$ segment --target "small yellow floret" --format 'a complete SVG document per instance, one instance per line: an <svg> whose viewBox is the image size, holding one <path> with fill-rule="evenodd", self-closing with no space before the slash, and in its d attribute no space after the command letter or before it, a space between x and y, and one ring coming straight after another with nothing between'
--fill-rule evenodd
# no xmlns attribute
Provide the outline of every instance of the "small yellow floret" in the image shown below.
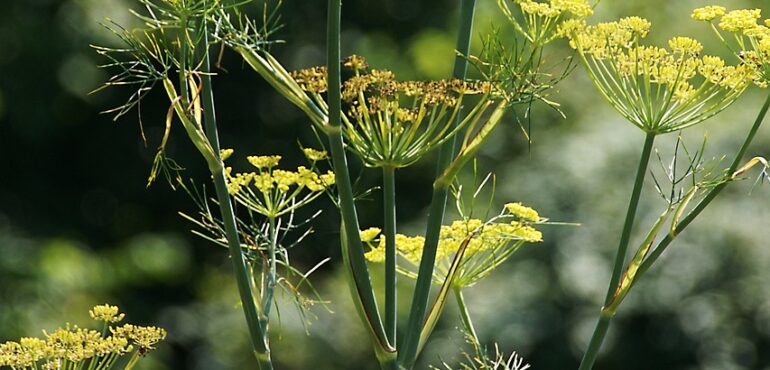
<svg viewBox="0 0 770 370"><path fill-rule="evenodd" d="M317 150L310 148L304 148L303 151L305 155L309 160L314 161L324 160L324 159L328 158L328 155L326 151Z"/></svg>
<svg viewBox="0 0 770 370"><path fill-rule="evenodd" d="M102 321L106 322L115 323L122 321L125 316L125 314L119 312L119 308L117 306L113 306L107 304L103 305L98 305L89 310L89 316L93 319L97 321Z"/></svg>
<svg viewBox="0 0 770 370"><path fill-rule="evenodd" d="M630 31L638 34L642 37L646 37L649 32L651 27L651 23L647 19L635 16L622 18L618 22L619 26L626 29Z"/></svg>
<svg viewBox="0 0 770 370"><path fill-rule="evenodd" d="M363 243L364 242L370 242L374 240L381 232L380 228L373 227L365 230L360 231L360 237Z"/></svg>
<svg viewBox="0 0 770 370"><path fill-rule="evenodd" d="M231 157L231 156L234 152L234 150L232 149L221 149L220 154L221 160L226 160Z"/></svg>
<svg viewBox="0 0 770 370"><path fill-rule="evenodd" d="M565 37L569 38L573 36L572 35L585 29L586 25L585 20L572 18L567 20L563 22L557 26L557 35L560 37Z"/></svg>
<svg viewBox="0 0 770 370"><path fill-rule="evenodd" d="M549 4L532 1L523 1L518 5L520 5L522 12L529 14L536 15L549 18L553 18L557 17L561 14L561 10L551 6Z"/></svg>
<svg viewBox="0 0 770 370"><path fill-rule="evenodd" d="M270 168L277 166L280 160L281 160L281 156L277 155L272 155L268 156L248 156L247 159L252 165L259 169L263 169Z"/></svg>
<svg viewBox="0 0 770 370"><path fill-rule="evenodd" d="M355 54L346 58L343 62L343 67L349 68L360 71L368 68L369 67L364 57Z"/></svg>
<svg viewBox="0 0 770 370"><path fill-rule="evenodd" d="M719 6L706 6L706 7L694 9L691 15L691 18L696 20L703 21L711 21L715 19L724 15L726 11L725 7Z"/></svg>
<svg viewBox="0 0 770 370"><path fill-rule="evenodd" d="M754 28L757 24L757 20L761 17L761 9L741 9L737 10L731 11L724 15L721 19L718 26L722 29L729 32L736 32Z"/></svg>
<svg viewBox="0 0 770 370"><path fill-rule="evenodd" d="M152 326L146 327L137 326L129 324L128 324L115 328L111 328L114 337L127 339L141 348L141 349L146 350L154 349L153 346L165 338L167 333L164 329Z"/></svg>
<svg viewBox="0 0 770 370"><path fill-rule="evenodd" d="M559 10L563 12L568 12L578 17L583 18L587 17L593 14L593 9L591 5L585 0L550 0L551 6L552 7Z"/></svg>
<svg viewBox="0 0 770 370"><path fill-rule="evenodd" d="M384 262L385 258L385 242L384 238L380 238L378 245L367 252L364 255L367 261L375 263L380 263Z"/></svg>
<svg viewBox="0 0 770 370"><path fill-rule="evenodd" d="M677 53L693 55L698 55L702 51L703 47L701 43L694 39L687 37L673 37L668 43L671 50Z"/></svg>
<svg viewBox="0 0 770 370"><path fill-rule="evenodd" d="M537 211L529 207L525 206L518 202L514 203L509 203L505 204L505 209L511 214L525 221L535 222L539 222L541 219Z"/></svg>
<svg viewBox="0 0 770 370"><path fill-rule="evenodd" d="M542 242L542 233L539 231L528 225L523 225L516 222L512 222L511 225L514 229L513 234L519 239L528 242Z"/></svg>

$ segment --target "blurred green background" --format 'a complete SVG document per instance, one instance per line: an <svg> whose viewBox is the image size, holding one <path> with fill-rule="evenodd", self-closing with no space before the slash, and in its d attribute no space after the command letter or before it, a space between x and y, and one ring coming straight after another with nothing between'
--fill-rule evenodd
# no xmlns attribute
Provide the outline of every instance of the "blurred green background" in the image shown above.
<svg viewBox="0 0 770 370"><path fill-rule="evenodd" d="M88 307L105 302L121 305L132 322L161 325L169 331L168 341L140 365L142 369L252 369L244 322L225 251L189 233L191 225L176 214L196 211L187 195L160 183L144 188L167 108L164 96L154 93L142 103L142 125L148 144L142 140L138 113L132 112L116 122L98 112L121 104L129 92L117 88L90 95L109 75L95 66L103 62L88 44L113 45L116 41L98 24L108 17L126 25L137 24L127 10L139 8L132 0L11 0L0 4L0 261L0 341L37 334L67 322L86 324ZM581 227L546 227L545 242L525 248L495 273L466 293L480 336L488 343L498 342L503 352L518 351L536 369L575 369L591 333L605 289L643 135L603 103L580 67L559 88L555 96L567 118L541 107L534 109L531 125L532 144L528 145L511 113L479 155L479 171L497 173L497 204L522 200L553 220L582 223ZM596 369L770 369L770 190L749 180L731 186L672 246L624 303L610 331ZM313 276L333 314L317 306L307 334L289 304L285 305L272 340L278 369L376 369L371 349L354 313L340 267L336 216L329 204L323 204L325 215L315 223L315 232L292 256L305 269L329 256L332 260ZM445 0L345 1L343 13L343 54L363 54L374 67L392 69L402 78L448 78L453 54L458 2ZM297 142L313 146L314 138L301 112L283 100L233 54L226 51L214 85L223 143L241 155L279 153L291 164L299 161ZM705 26L689 19L691 8L715 3L732 7L770 7L762 1L602 1L593 22L629 15L644 16L653 22L652 40L662 42L675 35L701 36L709 53L724 53ZM282 9L284 27L276 36L287 41L273 50L289 69L324 64L325 1L286 1ZM694 148L708 134L707 157L732 156L760 105L763 92L754 89L720 116L685 132L685 140ZM400 230L413 234L423 230L433 168L430 158L398 174ZM458 330L456 308L451 304L417 368L458 360L460 349L469 350ZM205 168L179 129L173 134L168 154L185 167L184 176L205 180ZM664 206L648 177L642 201L637 240ZM487 32L497 25L507 34L494 0L478 0L477 32ZM381 211L378 192L359 205L364 226L377 226ZM770 156L770 127L763 127L749 154ZM656 142L663 158L671 155L675 133ZM376 184L379 173L363 169L364 185ZM403 310L409 298L402 294ZM404 278L403 294L410 286Z"/></svg>

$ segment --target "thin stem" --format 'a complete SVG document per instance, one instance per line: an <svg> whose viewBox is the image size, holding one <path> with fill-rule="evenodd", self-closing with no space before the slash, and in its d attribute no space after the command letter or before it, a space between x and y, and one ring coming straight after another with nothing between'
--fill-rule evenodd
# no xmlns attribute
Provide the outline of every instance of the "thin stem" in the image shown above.
<svg viewBox="0 0 770 370"><path fill-rule="evenodd" d="M738 168L763 121L770 107L770 95L769 93L753 124L747 136L736 155L726 174L728 177L725 181L712 188L690 213L681 220L676 226L676 232L674 235L668 234L661 240L655 248L640 266L637 272L637 279L649 269L665 250L668 245L673 241L675 237L691 223L732 180L730 177Z"/></svg>
<svg viewBox="0 0 770 370"><path fill-rule="evenodd" d="M448 193L448 183L440 186L434 186L428 218L423 251L420 264L403 345L399 350L399 362L404 369L411 369L416 361L422 328L425 319L437 249L440 229L443 221ZM467 69L467 61L465 57L469 53L475 7L476 0L462 0L460 6L460 26L456 48L458 54L455 59L453 77L464 80ZM449 165L455 155L456 150L457 134L441 145L437 164L436 177L440 176ZM459 113L451 124L453 128L458 124L461 115Z"/></svg>
<svg viewBox="0 0 770 370"><path fill-rule="evenodd" d="M395 180L395 168L391 166L384 166L383 170L384 214L384 233L386 242L385 247L385 328L388 339L393 347L397 346L396 342L397 320L397 283L396 260L396 203Z"/></svg>
<svg viewBox="0 0 770 370"><path fill-rule="evenodd" d="M211 169L215 187L217 199L223 221L228 246L236 278L238 288L249 330L252 345L259 369L264 370L273 370L266 328L260 323L260 314L254 297L246 264L242 252L235 217L225 179L224 166L220 166L217 170ZM210 63L208 33L208 28L203 26L203 48L204 52L202 68L202 104L204 112L206 134L215 155L219 156L220 150L210 72Z"/></svg>
<svg viewBox="0 0 770 370"><path fill-rule="evenodd" d="M609 304L613 298L625 266L626 253L632 231L639 199L655 137L655 133L647 133L636 175L635 181L624 224L610 282L605 300L605 306ZM602 343L608 329L612 315L602 310L602 314L592 336L588 347L580 364L579 370L587 370L591 369Z"/></svg>
<svg viewBox="0 0 770 370"><path fill-rule="evenodd" d="M477 334L473 324L460 286L453 286L453 290L460 313L460 316L464 327L468 335L470 336L474 350L480 359L485 359L486 355L483 351Z"/></svg>
<svg viewBox="0 0 770 370"><path fill-rule="evenodd" d="M276 263L277 235L276 223L275 218L270 217L268 221L268 236L269 240L267 248L268 248L269 266L268 275L263 300L261 305L264 312L263 319L267 322L269 319L270 310L273 303L274 288L276 284L276 274L277 276Z"/></svg>
<svg viewBox="0 0 770 370"><path fill-rule="evenodd" d="M331 154L336 180L343 230L342 252L351 276L353 299L375 345L375 353L384 368L388 364L394 364L395 349L388 341L375 299L370 277L364 256L364 249L360 238L358 221L347 161L344 150L341 127L341 88L340 65L340 34L341 0L328 0L327 40L328 99L329 113L329 126L324 129L329 141Z"/></svg>

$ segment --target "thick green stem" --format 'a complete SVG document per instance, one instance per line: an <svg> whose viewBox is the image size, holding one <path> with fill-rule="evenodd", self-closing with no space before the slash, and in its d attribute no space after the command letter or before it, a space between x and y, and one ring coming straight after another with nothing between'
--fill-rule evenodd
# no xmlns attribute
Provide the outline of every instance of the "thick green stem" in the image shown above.
<svg viewBox="0 0 770 370"><path fill-rule="evenodd" d="M363 316L362 318L375 344L375 353L384 368L386 363L394 363L395 348L388 341L378 309L371 283L370 277L364 256L365 252L360 238L359 227L354 198L341 131L341 88L340 65L340 34L341 0L328 0L327 47L328 93L329 119L329 125L325 130L329 143L339 197L339 204L344 231L343 240L344 245L342 252L351 276L354 294L353 299Z"/></svg>
<svg viewBox="0 0 770 370"><path fill-rule="evenodd" d="M473 324L460 286L453 286L453 290L460 312L461 320L466 331L472 341L472 344L476 353L479 358L484 359L487 357L483 350L477 334Z"/></svg>
<svg viewBox="0 0 770 370"><path fill-rule="evenodd" d="M440 186L434 186L427 224L424 247L413 297L403 345L399 350L399 362L404 369L412 369L417 358L421 332L425 319L425 314L427 309L440 229L443 222L448 192L448 183ZM459 54L455 60L453 77L464 80L467 69L467 61L464 57L469 54L476 0L462 0L460 7L460 27L458 35L456 48ZM436 177L440 177L455 156L457 137L456 135L441 146L437 166ZM451 124L453 128L459 123L460 113Z"/></svg>
<svg viewBox="0 0 770 370"><path fill-rule="evenodd" d="M589 343L588 349L584 355L579 370L587 370L591 369L596 358L599 350L609 327L610 322L613 316L602 309L601 314Z"/></svg>
<svg viewBox="0 0 770 370"><path fill-rule="evenodd" d="M384 214L384 233L386 242L385 247L385 331L392 346L396 347L397 315L397 294L396 247L396 203L395 180L395 168L390 166L384 166L383 170Z"/></svg>
<svg viewBox="0 0 770 370"><path fill-rule="evenodd" d="M739 167L747 151L763 121L770 107L770 95L769 93L753 124L747 136L736 155L731 165L726 172L727 179L723 182L711 189L701 201L694 207L692 211L685 216L676 226L676 234L673 235L669 234L657 244L655 248L640 266L637 275L637 279L649 269L665 250L668 245L673 241L677 234L686 228L732 180L731 176Z"/></svg>
<svg viewBox="0 0 770 370"><path fill-rule="evenodd" d="M253 292L245 260L242 253L235 217L225 179L224 165L215 170L211 168L218 202L224 225L230 255L233 265L239 292L247 322L251 341L259 369L264 370L273 370L266 328L261 325L260 314ZM215 155L219 156L220 150L214 104L212 84L211 85L208 29L204 26L203 47L204 52L201 77L202 81L202 104L204 115L206 134Z"/></svg>
<svg viewBox="0 0 770 370"><path fill-rule="evenodd" d="M605 307L612 301L625 266L626 254L635 218L640 195L655 137L655 133L648 133L646 137L637 171L633 189L626 216L609 285L607 294L605 300ZM580 365L579 370L587 370L591 369L609 326L612 315L602 310L602 313Z"/></svg>

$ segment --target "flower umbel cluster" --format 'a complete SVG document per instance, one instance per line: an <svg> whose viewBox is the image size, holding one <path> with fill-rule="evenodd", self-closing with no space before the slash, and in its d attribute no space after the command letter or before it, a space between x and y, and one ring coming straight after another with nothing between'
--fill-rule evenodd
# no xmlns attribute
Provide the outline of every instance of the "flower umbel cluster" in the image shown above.
<svg viewBox="0 0 770 370"><path fill-rule="evenodd" d="M465 82L458 80L420 81L397 81L393 72L387 70L369 69L364 58L354 55L344 60L344 66L354 71L354 76L343 83L342 98L348 107L342 116L343 130L348 148L361 158L367 166L374 167L390 166L396 168L409 166L418 160L426 153L450 138L461 129L478 125L487 109L500 94L490 82ZM292 76L300 87L312 96L318 105L326 107L323 94L327 86L325 67L314 67L293 72ZM459 114L469 95L481 96L462 118L460 124L453 128L449 123Z"/></svg>
<svg viewBox="0 0 770 370"><path fill-rule="evenodd" d="M727 12L726 8L719 6L708 6L693 10L692 19L708 22L721 41L727 45L743 63L755 68L758 75L756 82L760 87L765 87L770 79L770 27L770 20L764 20L762 24L757 24L761 17L761 9L740 9ZM725 38L722 31L729 33L733 36ZM733 42L728 42L731 37Z"/></svg>
<svg viewBox="0 0 770 370"><path fill-rule="evenodd" d="M560 31L564 26L564 24L583 19L593 14L593 7L585 0L547 0L543 2L531 0L512 0L520 8L520 17L515 16L508 4L511 0L498 0L498 5L517 31L525 37L530 43L540 46L544 45L559 37Z"/></svg>
<svg viewBox="0 0 770 370"><path fill-rule="evenodd" d="M531 225L548 221L540 217L536 211L519 203L510 203L505 205L503 212L486 222L479 219L467 219L454 221L451 225L441 227L433 279L434 284L443 284L455 257L461 246L465 245L464 254L453 286L465 287L472 285L486 276L526 243L542 242L542 234ZM424 238L419 236L413 237L396 234L396 247L398 252L411 267L418 266L423 252ZM361 239L370 246L371 250L365 254L370 262L383 262L385 257L385 238L380 235L381 230L376 227L361 231ZM400 267L398 272L416 279L416 272L411 268Z"/></svg>
<svg viewBox="0 0 770 370"><path fill-rule="evenodd" d="M49 333L45 332L45 338L22 338L17 342L11 341L0 344L0 367L7 366L17 370L23 370L107 369L120 368L126 370L131 369L139 359L153 349L156 344L165 338L166 330L156 327L145 327L126 324L116 327L108 326L122 320L124 316L116 306L99 305L88 312L92 318L105 324L105 329L101 332L69 325ZM115 367L119 358L126 355L130 356L124 367Z"/></svg>
<svg viewBox="0 0 770 370"><path fill-rule="evenodd" d="M647 35L651 26L647 20L637 17L628 17L617 21L588 26L572 24L569 28L570 45L579 52L595 85L614 108L632 123L646 132L656 134L671 132L696 124L719 113L737 99L756 77L754 66L744 63L733 66L716 56L701 55L703 47L698 41L687 37L675 37L669 40L667 48L641 45L639 41Z"/></svg>
<svg viewBox="0 0 770 370"><path fill-rule="evenodd" d="M279 164L281 157L277 155L261 156L248 156L247 159L251 165L255 167L257 171L233 173L231 166L226 169L228 191L240 203L257 213L269 218L276 218L293 211L307 204L322 194L335 183L334 173L330 171L324 174L318 173L315 167L315 162L327 158L326 152L312 149L304 149L305 156L314 164L309 169L304 166L297 167L296 171L289 171L274 168ZM223 150L228 157L232 154L232 150Z"/></svg>

